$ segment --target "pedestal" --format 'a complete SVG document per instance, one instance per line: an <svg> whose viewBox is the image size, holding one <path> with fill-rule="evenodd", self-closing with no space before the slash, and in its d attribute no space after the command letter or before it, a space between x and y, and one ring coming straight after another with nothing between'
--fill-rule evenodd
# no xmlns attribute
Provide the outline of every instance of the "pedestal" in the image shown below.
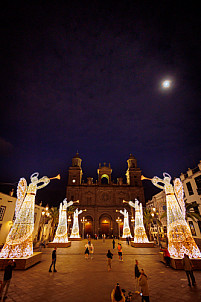
<svg viewBox="0 0 201 302"><path fill-rule="evenodd" d="M20 258L0 258L0 270L6 269L5 268L5 267L8 263L9 260L15 260L16 265L15 270L25 270L30 267L31 267L37 263L41 261L42 255L42 253L40 252L34 252L32 256Z"/></svg>
<svg viewBox="0 0 201 302"><path fill-rule="evenodd" d="M170 265L171 267L177 270L179 270L183 269L182 259L183 260L184 259L178 258L172 258L171 256L170 260L171 258ZM193 270L201 270L201 259L197 258L199 259L190 259L193 266ZM163 252L159 252L160 257L160 261L166 264L166 261L165 263Z"/></svg>
<svg viewBox="0 0 201 302"><path fill-rule="evenodd" d="M81 241L83 239L81 238L70 238L71 241Z"/></svg>
<svg viewBox="0 0 201 302"><path fill-rule="evenodd" d="M67 248L71 246L71 241L70 241L66 243L61 243L49 242L47 246L47 248L56 248L54 247L59 248Z"/></svg>
<svg viewBox="0 0 201 302"><path fill-rule="evenodd" d="M131 246L137 248L154 248L154 242L140 243L136 243L133 241L131 241Z"/></svg>
<svg viewBox="0 0 201 302"><path fill-rule="evenodd" d="M126 238L121 237L120 240L122 241L126 241L128 239ZM129 241L133 240L133 238L131 237L129 237Z"/></svg>

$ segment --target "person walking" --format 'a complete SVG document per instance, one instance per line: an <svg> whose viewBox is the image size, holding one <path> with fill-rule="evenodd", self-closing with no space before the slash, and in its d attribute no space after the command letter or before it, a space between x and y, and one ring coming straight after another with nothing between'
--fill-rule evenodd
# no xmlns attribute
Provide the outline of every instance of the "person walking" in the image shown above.
<svg viewBox="0 0 201 302"><path fill-rule="evenodd" d="M138 260L135 260L135 274L136 286L135 284L136 291L139 291L139 278L141 275L138 265Z"/></svg>
<svg viewBox="0 0 201 302"><path fill-rule="evenodd" d="M142 294L142 302L147 302L151 301L149 299L149 292L147 280L147 277L143 269L141 269L141 274L139 278L139 284L141 288Z"/></svg>
<svg viewBox="0 0 201 302"><path fill-rule="evenodd" d="M107 255L106 253L107 259L107 263L108 271L112 270L111 269L111 264L113 256L113 255L110 251L109 249Z"/></svg>
<svg viewBox="0 0 201 302"><path fill-rule="evenodd" d="M188 285L191 286L191 282L192 280L192 285L194 286L196 284L195 279L192 268L192 262L190 260L188 255L186 254L184 254L184 259L183 257L182 263L188 279ZM190 280L191 277L191 281Z"/></svg>
<svg viewBox="0 0 201 302"><path fill-rule="evenodd" d="M55 270L56 258L56 253L57 247L55 247L52 253L52 262L49 269L49 272L52 272L51 268L52 270L52 265L54 268L54 270L52 271L57 272L56 268Z"/></svg>
<svg viewBox="0 0 201 302"><path fill-rule="evenodd" d="M111 301L114 302L125 302L125 297L120 287L119 283L117 283L117 284L113 290L112 289L111 297Z"/></svg>
<svg viewBox="0 0 201 302"><path fill-rule="evenodd" d="M113 249L115 249L115 242L114 237L112 241Z"/></svg>
<svg viewBox="0 0 201 302"><path fill-rule="evenodd" d="M85 256L86 261L89 257L89 245L88 242L85 246L85 254L84 252Z"/></svg>
<svg viewBox="0 0 201 302"><path fill-rule="evenodd" d="M94 247L92 243L89 245L89 250L91 261L93 259L94 251Z"/></svg>
<svg viewBox="0 0 201 302"><path fill-rule="evenodd" d="M117 248L118 249L119 261L123 261L122 250L122 246L119 242Z"/></svg>
<svg viewBox="0 0 201 302"><path fill-rule="evenodd" d="M2 285L0 291L0 296L1 302L5 299L7 298L7 294L8 290L12 277L12 272L13 270L16 266L15 260L9 260L7 266L5 268L4 277ZM3 294L4 289L5 287L5 291Z"/></svg>

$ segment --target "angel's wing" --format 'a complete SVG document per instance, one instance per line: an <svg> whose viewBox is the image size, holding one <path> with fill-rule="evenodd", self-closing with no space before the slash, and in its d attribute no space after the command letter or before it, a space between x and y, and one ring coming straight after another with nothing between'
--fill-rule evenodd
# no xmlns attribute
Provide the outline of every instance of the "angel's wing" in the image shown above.
<svg viewBox="0 0 201 302"><path fill-rule="evenodd" d="M176 178L174 182L174 191L178 202L182 213L185 219L186 211L184 199L184 192L182 183L180 179L181 178Z"/></svg>
<svg viewBox="0 0 201 302"><path fill-rule="evenodd" d="M21 178L18 184L17 191L17 199L15 209L15 216L16 218L19 212L25 197L27 190L27 183L25 178Z"/></svg>

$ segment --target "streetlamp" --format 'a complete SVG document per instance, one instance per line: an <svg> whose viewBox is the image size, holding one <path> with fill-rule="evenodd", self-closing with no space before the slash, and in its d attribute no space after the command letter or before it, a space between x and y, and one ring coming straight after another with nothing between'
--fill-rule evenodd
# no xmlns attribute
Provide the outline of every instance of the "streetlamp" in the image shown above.
<svg viewBox="0 0 201 302"><path fill-rule="evenodd" d="M155 207L153 207L152 210L151 215L155 224L156 224L157 228L158 243L160 247L160 238L158 224L157 220L158 218L158 212L157 212Z"/></svg>
<svg viewBox="0 0 201 302"><path fill-rule="evenodd" d="M122 220L122 218L121 220L119 216L116 220L116 221L118 224L118 231L119 235L118 235L120 239L120 224Z"/></svg>
<svg viewBox="0 0 201 302"><path fill-rule="evenodd" d="M41 215L42 213L42 234L40 240L40 248L42 245L43 237L45 224L46 218L48 218L50 214L49 212L49 208L48 206L42 211Z"/></svg>
<svg viewBox="0 0 201 302"><path fill-rule="evenodd" d="M84 240L84 236L85 224L87 222L87 218L86 220L84 216L81 220L82 226L83 224L82 229L82 237Z"/></svg>
<svg viewBox="0 0 201 302"><path fill-rule="evenodd" d="M133 236L133 239L135 234L134 233L135 233L134 224L135 220L133 216L131 218L131 222L133 226L133 230L134 234L133 232L134 235Z"/></svg>
<svg viewBox="0 0 201 302"><path fill-rule="evenodd" d="M67 228L67 234L69 234L69 225L71 222L71 217L69 216L67 220L68 221Z"/></svg>

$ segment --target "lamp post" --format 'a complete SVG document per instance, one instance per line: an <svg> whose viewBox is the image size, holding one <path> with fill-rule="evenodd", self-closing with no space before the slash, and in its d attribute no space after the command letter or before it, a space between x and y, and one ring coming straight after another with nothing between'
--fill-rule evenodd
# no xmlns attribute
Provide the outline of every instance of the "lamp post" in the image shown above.
<svg viewBox="0 0 201 302"><path fill-rule="evenodd" d="M42 213L42 234L40 240L40 249L41 249L43 238L44 234L43 236L44 232L44 229L46 218L48 218L50 214L49 212L49 208L47 205L46 208L42 211L41 215Z"/></svg>
<svg viewBox="0 0 201 302"><path fill-rule="evenodd" d="M122 220L122 218L121 220L119 216L116 220L116 221L118 224L118 231L119 235L118 235L120 239L120 224Z"/></svg>
<svg viewBox="0 0 201 302"><path fill-rule="evenodd" d="M69 226L71 222L71 217L69 215L67 221L68 221L67 230L67 234L69 234Z"/></svg>
<svg viewBox="0 0 201 302"><path fill-rule="evenodd" d="M133 230L134 234L133 232L133 239L134 237L135 233L134 235L135 231L134 224L135 220L133 216L131 218L131 222L133 226Z"/></svg>
<svg viewBox="0 0 201 302"><path fill-rule="evenodd" d="M81 220L82 226L83 224L82 229L82 237L84 240L84 236L85 224L87 222L87 218L86 220L84 216Z"/></svg>
<svg viewBox="0 0 201 302"><path fill-rule="evenodd" d="M159 247L160 245L160 236L158 226L157 220L158 218L158 212L157 212L155 207L152 208L151 216L153 217L153 221L154 221L157 227L157 231L158 241Z"/></svg>

